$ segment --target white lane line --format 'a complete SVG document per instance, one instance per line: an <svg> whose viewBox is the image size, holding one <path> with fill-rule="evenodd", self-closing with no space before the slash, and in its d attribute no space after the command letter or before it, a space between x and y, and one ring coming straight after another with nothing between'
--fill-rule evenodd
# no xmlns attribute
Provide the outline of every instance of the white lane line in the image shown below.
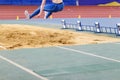
<svg viewBox="0 0 120 80"><path fill-rule="evenodd" d="M0 57L1 59L6 61L11 64L21 69L34 76L40 79L41 80L41 79L44 80L48 80L48 79L42 76L41 76L38 74L29 69L22 66L16 63L11 60L4 57L0 55Z"/></svg>
<svg viewBox="0 0 120 80"><path fill-rule="evenodd" d="M70 51L75 52L82 54L83 54L87 55L92 56L103 59L116 62L120 62L120 60L118 60L106 57L97 55L87 52L82 51L69 48L59 46L55 46L58 48Z"/></svg>

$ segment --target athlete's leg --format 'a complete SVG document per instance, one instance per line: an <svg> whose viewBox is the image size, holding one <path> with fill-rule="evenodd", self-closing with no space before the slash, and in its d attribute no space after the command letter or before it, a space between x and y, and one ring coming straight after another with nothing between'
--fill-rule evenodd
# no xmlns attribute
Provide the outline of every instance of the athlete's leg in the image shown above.
<svg viewBox="0 0 120 80"><path fill-rule="evenodd" d="M34 17L35 16L40 13L40 7L38 8L31 14L30 15L30 19Z"/></svg>
<svg viewBox="0 0 120 80"><path fill-rule="evenodd" d="M51 15L52 15L54 8L55 10L55 5L53 4L47 4L46 6L45 4L44 10L45 12L44 19L46 19Z"/></svg>
<svg viewBox="0 0 120 80"><path fill-rule="evenodd" d="M44 19L47 19L51 14L52 16L52 12L49 12L45 11L45 14Z"/></svg>
<svg viewBox="0 0 120 80"><path fill-rule="evenodd" d="M35 16L40 13L40 7L38 7L33 13L29 15L29 19L33 18ZM50 5L45 5L44 10L46 9L48 11L49 9L49 11L53 10L55 6L53 5L55 4L48 4ZM46 14L46 18L48 18L52 13L53 12L49 12Z"/></svg>
<svg viewBox="0 0 120 80"><path fill-rule="evenodd" d="M63 3L59 4L53 4L55 3L51 4L45 5L44 9L45 13L44 19L47 19L53 12L57 12L63 10L64 4Z"/></svg>
<svg viewBox="0 0 120 80"><path fill-rule="evenodd" d="M25 15L27 19L31 19L32 18L38 14L39 14L40 10L40 8L38 8L31 14L30 15L26 9L25 11Z"/></svg>
<svg viewBox="0 0 120 80"><path fill-rule="evenodd" d="M47 13L44 18L47 19L53 12L57 12L63 10L64 5L62 4L64 3L58 4L53 4L55 3L46 5L45 4L44 11L48 12ZM38 14L39 14L40 10L40 6L39 8L35 10L32 14L29 15L28 11L25 11L25 15L27 19L31 19L32 18Z"/></svg>

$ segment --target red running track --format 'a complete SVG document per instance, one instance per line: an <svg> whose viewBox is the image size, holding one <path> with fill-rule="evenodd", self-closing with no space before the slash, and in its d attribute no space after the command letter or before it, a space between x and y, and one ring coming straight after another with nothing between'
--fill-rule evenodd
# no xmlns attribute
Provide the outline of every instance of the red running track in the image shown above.
<svg viewBox="0 0 120 80"><path fill-rule="evenodd" d="M77 17L86 18L106 18L110 17L119 18L120 16L120 7L114 7L98 6L65 6L64 10L60 12L56 13L55 13L51 16L54 18L79 18ZM24 10L27 10L25 9L29 10L30 13L35 10L38 6L15 6L11 5L13 6L9 5L0 5L0 19L16 19L17 16L22 19L25 18L24 14ZM44 15L40 16L43 17L43 16Z"/></svg>

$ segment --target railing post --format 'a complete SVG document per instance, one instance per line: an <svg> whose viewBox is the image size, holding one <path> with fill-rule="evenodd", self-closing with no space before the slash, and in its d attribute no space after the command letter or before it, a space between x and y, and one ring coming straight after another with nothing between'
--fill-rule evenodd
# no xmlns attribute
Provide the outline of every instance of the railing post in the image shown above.
<svg viewBox="0 0 120 80"><path fill-rule="evenodd" d="M101 32L100 27L100 26L99 22L95 22L95 29L94 29L96 33L100 33Z"/></svg>
<svg viewBox="0 0 120 80"><path fill-rule="evenodd" d="M66 25L66 21L64 20L60 21L62 22L62 29L67 29Z"/></svg>
<svg viewBox="0 0 120 80"><path fill-rule="evenodd" d="M77 26L76 30L81 31L82 31L82 26L80 21L77 21Z"/></svg>
<svg viewBox="0 0 120 80"><path fill-rule="evenodd" d="M120 23L118 23L116 24L117 28L117 32L116 35L119 36L120 36Z"/></svg>

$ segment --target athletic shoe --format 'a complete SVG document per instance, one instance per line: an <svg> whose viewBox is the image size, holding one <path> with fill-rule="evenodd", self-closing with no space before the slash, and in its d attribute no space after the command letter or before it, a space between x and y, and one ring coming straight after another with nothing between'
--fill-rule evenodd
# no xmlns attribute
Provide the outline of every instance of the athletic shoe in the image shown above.
<svg viewBox="0 0 120 80"><path fill-rule="evenodd" d="M30 19L29 12L26 10L25 9L24 13L26 17L26 19Z"/></svg>

